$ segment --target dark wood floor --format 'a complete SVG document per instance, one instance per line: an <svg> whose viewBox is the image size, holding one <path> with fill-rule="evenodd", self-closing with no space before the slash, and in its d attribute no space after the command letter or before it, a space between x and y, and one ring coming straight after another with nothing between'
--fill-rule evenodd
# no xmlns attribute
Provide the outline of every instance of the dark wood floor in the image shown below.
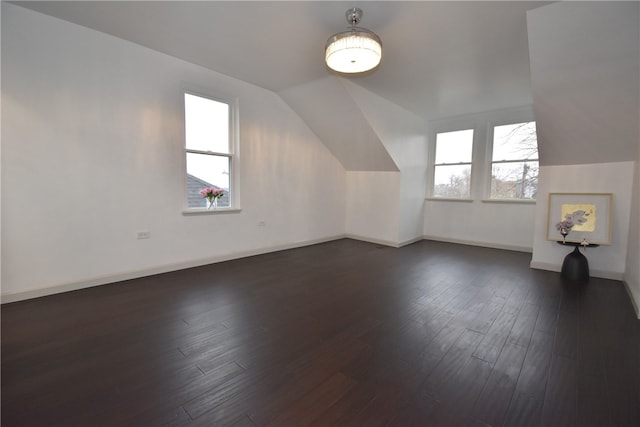
<svg viewBox="0 0 640 427"><path fill-rule="evenodd" d="M339 241L201 267L2 306L1 426L306 426L640 426L640 325L621 282L593 278L587 283L563 283L557 273L529 269L530 254L424 241L398 249L349 240Z"/></svg>

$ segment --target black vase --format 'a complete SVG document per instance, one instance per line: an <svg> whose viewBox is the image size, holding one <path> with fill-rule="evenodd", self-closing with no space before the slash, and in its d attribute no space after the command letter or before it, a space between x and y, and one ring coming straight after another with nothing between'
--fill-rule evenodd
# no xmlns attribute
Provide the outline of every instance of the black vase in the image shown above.
<svg viewBox="0 0 640 427"><path fill-rule="evenodd" d="M562 267L561 276L566 279L576 281L587 281L589 278L589 268L587 258L582 254L576 245L572 252L565 256Z"/></svg>

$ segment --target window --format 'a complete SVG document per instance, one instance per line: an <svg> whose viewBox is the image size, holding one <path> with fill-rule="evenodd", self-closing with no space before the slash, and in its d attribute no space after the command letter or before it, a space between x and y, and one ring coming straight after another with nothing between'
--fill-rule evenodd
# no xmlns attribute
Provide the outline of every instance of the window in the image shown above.
<svg viewBox="0 0 640 427"><path fill-rule="evenodd" d="M200 196L200 190L211 187L222 190L223 196L216 201L219 208L231 207L233 198L232 189L234 165L234 145L232 135L233 111L232 104L188 93L184 93L185 113L185 143L187 204L188 208L204 208L208 206L207 199Z"/></svg>
<svg viewBox="0 0 640 427"><path fill-rule="evenodd" d="M470 198L470 189L472 162L473 139L474 129L455 131L436 134L436 141L434 175L432 196L440 198L457 198L466 199Z"/></svg>
<svg viewBox="0 0 640 427"><path fill-rule="evenodd" d="M539 166L536 127L535 121L497 126L493 127L493 148L491 170L491 180L490 199L514 199L535 200L537 192Z"/></svg>

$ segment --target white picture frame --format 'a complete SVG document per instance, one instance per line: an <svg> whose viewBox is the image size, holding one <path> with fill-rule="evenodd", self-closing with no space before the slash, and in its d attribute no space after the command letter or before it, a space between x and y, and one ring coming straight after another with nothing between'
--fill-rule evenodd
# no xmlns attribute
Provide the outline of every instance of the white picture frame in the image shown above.
<svg viewBox="0 0 640 427"><path fill-rule="evenodd" d="M613 193L550 193L548 201L547 230L547 240L554 241L563 241L563 237L557 226L569 215L578 216L580 220L570 230L564 241L571 243L581 243L585 241L589 244L612 245L612 213Z"/></svg>

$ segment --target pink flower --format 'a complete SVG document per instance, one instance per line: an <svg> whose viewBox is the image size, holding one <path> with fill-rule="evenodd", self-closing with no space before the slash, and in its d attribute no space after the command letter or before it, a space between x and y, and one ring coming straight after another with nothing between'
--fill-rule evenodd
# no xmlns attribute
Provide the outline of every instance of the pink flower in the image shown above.
<svg viewBox="0 0 640 427"><path fill-rule="evenodd" d="M215 198L219 198L223 196L224 194L224 190L216 187L207 187L209 188L204 188L199 191L199 194L204 198L206 198L210 200L210 201Z"/></svg>
<svg viewBox="0 0 640 427"><path fill-rule="evenodd" d="M564 229L565 230L568 232L571 230L574 225L572 221L568 219L566 220L565 220L556 224L556 228L560 231Z"/></svg>
<svg viewBox="0 0 640 427"><path fill-rule="evenodd" d="M564 220L556 224L556 228L563 236L563 242L565 236L569 234L575 225L581 225L587 222L590 214L583 210L577 210L572 213L566 214Z"/></svg>

